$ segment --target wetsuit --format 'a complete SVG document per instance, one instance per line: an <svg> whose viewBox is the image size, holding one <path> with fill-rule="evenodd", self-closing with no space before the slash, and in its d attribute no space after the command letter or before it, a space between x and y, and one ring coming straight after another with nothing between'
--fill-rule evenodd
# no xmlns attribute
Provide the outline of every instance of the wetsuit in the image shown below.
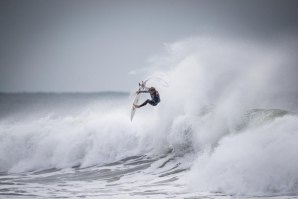
<svg viewBox="0 0 298 199"><path fill-rule="evenodd" d="M148 103L153 106L156 106L160 101L160 97L158 92L156 91L155 90L154 94L150 94L151 98L151 100L147 99L144 103L139 106L140 107L144 106ZM141 91L138 93L149 93L149 91Z"/></svg>

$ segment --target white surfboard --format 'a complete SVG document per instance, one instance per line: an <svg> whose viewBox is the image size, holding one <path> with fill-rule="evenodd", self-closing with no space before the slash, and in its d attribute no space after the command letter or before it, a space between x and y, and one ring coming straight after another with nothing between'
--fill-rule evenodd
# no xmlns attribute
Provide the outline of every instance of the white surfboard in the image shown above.
<svg viewBox="0 0 298 199"><path fill-rule="evenodd" d="M134 104L137 104L139 100L140 96L140 94L136 94L134 99L133 102L132 108L131 111L131 120L132 122L136 109L134 106Z"/></svg>
<svg viewBox="0 0 298 199"><path fill-rule="evenodd" d="M136 108L134 106L135 103L137 105L141 94L139 93L140 94L136 94L133 101L131 112L131 121L132 121L136 111ZM139 88L138 91L141 91L145 89L146 84L147 80L143 81L141 81L143 82L139 84Z"/></svg>

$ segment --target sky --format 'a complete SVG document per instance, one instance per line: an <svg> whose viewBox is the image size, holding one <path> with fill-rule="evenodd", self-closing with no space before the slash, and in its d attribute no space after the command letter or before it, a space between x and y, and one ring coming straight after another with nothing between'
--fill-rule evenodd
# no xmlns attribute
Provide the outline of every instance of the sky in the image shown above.
<svg viewBox="0 0 298 199"><path fill-rule="evenodd" d="M139 69L148 67L150 58L164 50L165 44L172 43L190 37L208 36L233 38L243 40L265 41L270 42L280 36L298 37L298 0L170 0L53 0L0 0L0 92L87 92L110 91L128 91L140 81L143 76L142 72L132 75L132 71L143 71Z"/></svg>

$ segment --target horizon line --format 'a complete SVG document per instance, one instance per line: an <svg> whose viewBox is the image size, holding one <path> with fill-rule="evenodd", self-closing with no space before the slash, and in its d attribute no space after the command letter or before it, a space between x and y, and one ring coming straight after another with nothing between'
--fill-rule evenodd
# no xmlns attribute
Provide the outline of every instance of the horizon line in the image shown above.
<svg viewBox="0 0 298 199"><path fill-rule="evenodd" d="M5 91L0 91L0 94L97 94L101 93L114 94L118 93L119 94L128 94L131 92L127 91L110 91L106 90L108 91L13 91L9 92Z"/></svg>

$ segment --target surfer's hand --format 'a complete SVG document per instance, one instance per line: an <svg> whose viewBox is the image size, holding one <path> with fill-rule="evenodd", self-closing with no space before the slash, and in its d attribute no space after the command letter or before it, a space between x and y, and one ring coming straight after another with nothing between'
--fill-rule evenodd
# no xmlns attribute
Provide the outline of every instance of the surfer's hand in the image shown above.
<svg viewBox="0 0 298 199"><path fill-rule="evenodd" d="M140 92L141 91L137 91L136 94L139 94Z"/></svg>

